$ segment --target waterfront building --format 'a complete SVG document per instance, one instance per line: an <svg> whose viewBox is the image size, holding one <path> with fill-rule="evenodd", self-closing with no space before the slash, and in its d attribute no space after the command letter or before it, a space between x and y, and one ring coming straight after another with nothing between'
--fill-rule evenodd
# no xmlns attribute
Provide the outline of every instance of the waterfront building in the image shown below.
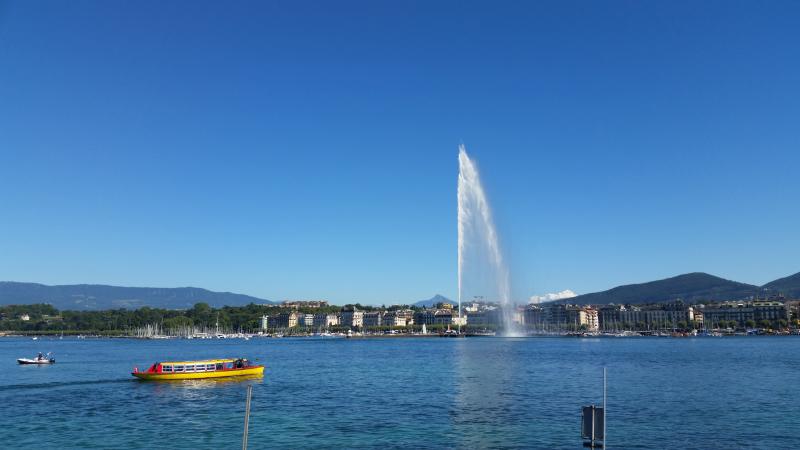
<svg viewBox="0 0 800 450"><path fill-rule="evenodd" d="M263 315L260 322L261 322L260 327L263 330L267 330L269 327L269 316L267 315Z"/></svg>
<svg viewBox="0 0 800 450"><path fill-rule="evenodd" d="M487 305L471 312L467 312L468 323L472 326L482 327L483 326L498 326L502 324L502 312L500 308L493 305Z"/></svg>
<svg viewBox="0 0 800 450"><path fill-rule="evenodd" d="M696 328L699 329L704 329L705 327L705 318L702 310L697 308L695 308L693 312L694 316L693 320Z"/></svg>
<svg viewBox="0 0 800 450"><path fill-rule="evenodd" d="M363 327L377 327L383 325L383 317L385 313L382 311L372 311L368 312L365 312L363 316Z"/></svg>
<svg viewBox="0 0 800 450"><path fill-rule="evenodd" d="M586 325L586 329L593 332L599 330L599 313L597 309L589 307L582 308L583 317L581 325Z"/></svg>
<svg viewBox="0 0 800 450"><path fill-rule="evenodd" d="M342 326L351 327L362 327L363 325L364 312L359 310L354 307L352 307L341 311L340 316L340 322Z"/></svg>
<svg viewBox="0 0 800 450"><path fill-rule="evenodd" d="M567 305L565 309L566 315L566 324L568 329L595 331L597 330L597 311L590 307L575 305Z"/></svg>
<svg viewBox="0 0 800 450"><path fill-rule="evenodd" d="M708 305L703 310L704 319L706 324L714 329L722 322L737 322L739 327L745 327L749 321L758 324L763 321L768 321L773 324L781 320L788 321L790 317L788 309L784 303L777 301L753 301L751 302L726 302L714 305Z"/></svg>
<svg viewBox="0 0 800 450"><path fill-rule="evenodd" d="M414 314L412 310L397 310L395 311L389 311L384 314L382 320L383 326L401 327L405 327L414 323L413 318Z"/></svg>
<svg viewBox="0 0 800 450"><path fill-rule="evenodd" d="M529 304L526 308L523 315L523 320L526 326L534 329L549 330L562 329L566 328L567 320L567 306L562 304L551 304L547 305Z"/></svg>
<svg viewBox="0 0 800 450"><path fill-rule="evenodd" d="M299 317L299 324L306 327L312 327L314 322L314 314L300 314Z"/></svg>
<svg viewBox="0 0 800 450"><path fill-rule="evenodd" d="M286 313L281 313L277 315L276 328L290 328L298 326L298 322L301 315L298 313L293 311Z"/></svg>
<svg viewBox="0 0 800 450"><path fill-rule="evenodd" d="M337 314L331 314L319 313L314 315L313 316L313 327L318 328L322 328L326 329L332 326L339 325L339 318Z"/></svg>
<svg viewBox="0 0 800 450"><path fill-rule="evenodd" d="M599 328L602 330L615 330L622 323L621 316L621 311L625 309L625 305L607 304L599 307L598 310Z"/></svg>
<svg viewBox="0 0 800 450"><path fill-rule="evenodd" d="M597 331L599 328L599 314L598 310L587 306L559 304L550 304L546 305L534 304L529 304L522 313L523 323L529 328L540 330L576 330L581 329L589 331Z"/></svg>
<svg viewBox="0 0 800 450"><path fill-rule="evenodd" d="M624 329L634 329L643 330L676 328L681 322L687 326L697 322L695 315L695 308L680 301L671 303L643 306L605 305L600 307L598 311L598 328L605 331ZM702 322L702 313L700 317Z"/></svg>
<svg viewBox="0 0 800 450"><path fill-rule="evenodd" d="M394 311L395 315L394 322L394 326L409 326L414 324L414 311L410 309L404 309L400 310Z"/></svg>
<svg viewBox="0 0 800 450"><path fill-rule="evenodd" d="M448 309L425 309L414 314L414 323L419 324L434 325L436 324L449 325L453 324L454 311L450 308Z"/></svg>
<svg viewBox="0 0 800 450"><path fill-rule="evenodd" d="M800 322L800 301L786 301L785 304L791 319L796 327Z"/></svg>

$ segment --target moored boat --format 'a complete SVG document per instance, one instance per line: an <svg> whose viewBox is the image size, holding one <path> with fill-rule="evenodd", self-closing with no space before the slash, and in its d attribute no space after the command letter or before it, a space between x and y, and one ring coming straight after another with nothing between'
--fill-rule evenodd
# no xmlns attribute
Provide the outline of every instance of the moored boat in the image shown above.
<svg viewBox="0 0 800 450"><path fill-rule="evenodd" d="M139 371L137 366L131 374L135 377L145 380L174 380L197 379L242 376L263 375L264 366L251 364L247 359L222 359L195 361L158 362L149 367L146 371Z"/></svg>

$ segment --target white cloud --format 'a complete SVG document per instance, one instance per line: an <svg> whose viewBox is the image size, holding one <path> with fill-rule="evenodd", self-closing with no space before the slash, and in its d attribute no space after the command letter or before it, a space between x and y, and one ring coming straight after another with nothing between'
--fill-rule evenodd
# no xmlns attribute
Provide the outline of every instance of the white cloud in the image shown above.
<svg viewBox="0 0 800 450"><path fill-rule="evenodd" d="M577 296L577 294L569 289L568 289L555 293L549 293L541 296L537 295L531 296L529 302L530 303L538 304L539 303L570 298Z"/></svg>

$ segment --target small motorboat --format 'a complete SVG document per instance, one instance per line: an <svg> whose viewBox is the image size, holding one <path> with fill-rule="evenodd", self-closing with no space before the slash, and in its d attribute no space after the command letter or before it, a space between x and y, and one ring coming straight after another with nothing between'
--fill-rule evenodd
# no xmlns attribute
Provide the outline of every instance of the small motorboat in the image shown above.
<svg viewBox="0 0 800 450"><path fill-rule="evenodd" d="M36 365L53 364L55 363L55 358L51 357L51 353L47 353L46 355L39 353L37 357L33 359L21 358L17 359L17 363L25 365L32 364Z"/></svg>

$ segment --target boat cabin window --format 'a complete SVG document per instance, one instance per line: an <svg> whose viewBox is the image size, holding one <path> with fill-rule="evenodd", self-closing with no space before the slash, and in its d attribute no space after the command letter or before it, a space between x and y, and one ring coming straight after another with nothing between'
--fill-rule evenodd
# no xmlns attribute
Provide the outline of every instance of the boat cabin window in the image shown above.
<svg viewBox="0 0 800 450"><path fill-rule="evenodd" d="M186 372L194 372L195 370L195 366L193 365L187 365L185 369Z"/></svg>
<svg viewBox="0 0 800 450"><path fill-rule="evenodd" d="M214 371L215 369L215 365L213 364L207 364L206 366L206 370L210 371Z"/></svg>
<svg viewBox="0 0 800 450"><path fill-rule="evenodd" d="M216 370L223 370L223 364L221 363L217 363L216 366Z"/></svg>
<svg viewBox="0 0 800 450"><path fill-rule="evenodd" d="M171 365L163 365L162 368L162 372L173 372L173 366Z"/></svg>
<svg viewBox="0 0 800 450"><path fill-rule="evenodd" d="M200 372L205 371L205 365L203 364L197 364L199 365L195 365L195 371Z"/></svg>
<svg viewBox="0 0 800 450"><path fill-rule="evenodd" d="M175 366L174 367L174 372L184 372L184 368L185 369L183 365L177 365Z"/></svg>
<svg viewBox="0 0 800 450"><path fill-rule="evenodd" d="M226 363L225 364L225 368L228 369L232 369L233 367L233 362L228 362Z"/></svg>

